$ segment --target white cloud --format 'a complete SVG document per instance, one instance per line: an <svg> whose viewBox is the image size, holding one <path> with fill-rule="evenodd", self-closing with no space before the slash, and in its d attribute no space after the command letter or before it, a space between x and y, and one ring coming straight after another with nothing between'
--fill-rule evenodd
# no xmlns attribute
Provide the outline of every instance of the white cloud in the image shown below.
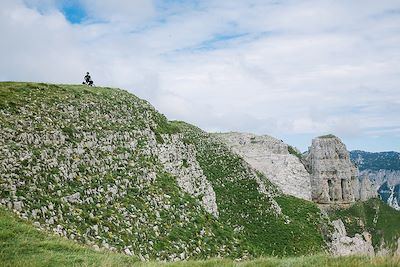
<svg viewBox="0 0 400 267"><path fill-rule="evenodd" d="M349 138L361 138L381 134L382 147L390 145L387 140L395 140L392 134L399 127L400 95L400 4L396 1L195 1L176 2L148 1L101 1L81 0L90 20L82 24L71 25L57 8L58 1L9 1L5 0L0 11L0 29L3 39L0 45L0 71L2 80L25 80L79 83L82 75L89 69L97 84L126 88L147 99L170 118L186 120L208 130L220 131L237 130L282 136L307 134L314 135L330 132ZM290 140L296 144L296 137Z"/></svg>

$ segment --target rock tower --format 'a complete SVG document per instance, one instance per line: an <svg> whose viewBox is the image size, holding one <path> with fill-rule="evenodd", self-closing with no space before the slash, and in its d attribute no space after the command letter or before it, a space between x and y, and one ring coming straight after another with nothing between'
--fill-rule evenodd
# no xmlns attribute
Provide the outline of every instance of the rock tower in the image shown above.
<svg viewBox="0 0 400 267"><path fill-rule="evenodd" d="M350 203L355 201L359 197L358 190L358 170L354 164L350 161L349 153L340 139L332 135L327 135L313 139L312 144L309 148L308 154L306 158L308 168L311 174L311 178L312 198L315 202L328 204L331 203Z"/></svg>

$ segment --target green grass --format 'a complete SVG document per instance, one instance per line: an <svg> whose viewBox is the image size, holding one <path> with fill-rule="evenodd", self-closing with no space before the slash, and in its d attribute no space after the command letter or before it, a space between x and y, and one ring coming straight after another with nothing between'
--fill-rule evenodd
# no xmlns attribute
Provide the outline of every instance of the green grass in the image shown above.
<svg viewBox="0 0 400 267"><path fill-rule="evenodd" d="M320 266L329 267L365 267L380 266L395 267L400 265L400 258L396 257L379 257L371 258L358 256L346 257L331 257L324 255L315 255L313 256L296 257L286 258L278 258L274 257L260 258L254 260L238 262L224 259L214 259L203 261L190 261L186 262L164 263L163 264L157 263L150 263L140 264L138 265L147 267L151 266L182 267L186 266L201 267L210 267L214 266L219 267L255 267L259 266L268 267L322 267Z"/></svg>
<svg viewBox="0 0 400 267"><path fill-rule="evenodd" d="M317 206L313 203L277 193L276 189L261 173L255 173L266 185L268 191L275 196L276 201L282 209L282 215L277 215L271 207L273 200L258 192L258 185L254 178L252 179L248 165L238 156L234 154L224 145L210 135L193 126L180 122L173 122L180 127L188 143L195 145L197 152L196 156L204 173L212 184L217 196L217 202L220 213L219 220L234 228L240 228L239 235L248 245L253 255L269 255L292 256L321 253L325 246L322 231L324 223Z"/></svg>
<svg viewBox="0 0 400 267"><path fill-rule="evenodd" d="M328 135L324 135L317 137L320 138L336 138L336 136L332 134L326 134Z"/></svg>
<svg viewBox="0 0 400 267"><path fill-rule="evenodd" d="M90 248L51 234L47 234L36 229L27 222L23 221L10 212L0 206L0 265L3 266L89 266L129 266L136 262L137 258L109 252L97 252Z"/></svg>
<svg viewBox="0 0 400 267"><path fill-rule="evenodd" d="M32 227L29 222L24 221L18 218L12 213L0 207L0 266L6 266L101 266L135 266L152 267L165 266L173 267L196 266L203 267L220 266L224 267L237 266L249 267L256 266L290 266L297 267L320 266L335 266L339 267L353 266L357 267L380 266L400 266L400 258L396 257L377 257L373 258L363 257L331 257L324 255L319 255L300 257L281 258L275 257L265 257L252 260L239 262L228 259L212 259L201 261L188 261L164 263L160 262L138 262L137 258L116 253L104 252L106 251L97 252L90 248L78 244L72 241L40 231Z"/></svg>
<svg viewBox="0 0 400 267"><path fill-rule="evenodd" d="M314 203L283 195L261 173L255 173L243 159L233 153L224 145L200 129L182 122L170 122L148 103L123 90L75 85L61 85L0 82L0 151L0 162L9 162L0 166L0 197L10 204L20 199L24 204L21 214L39 223L48 231L59 225L65 229L65 236L85 244L107 244L122 252L128 246L134 254L147 259L167 259L173 255L194 260L207 259L211 257L238 258L251 259L266 255L294 256L323 253L325 247L323 231L326 224ZM16 219L3 210L1 215L0 236L0 263L11 266L60 266L64 265L121 266L135 263L135 259L112 253L99 253L70 241L36 231L26 223ZM218 218L211 215L200 205L198 199L183 192L172 175L166 173L156 154L157 143L170 145L169 134L181 133L185 144L193 145L198 163L215 191L219 214ZM234 260L214 260L180 263L193 265L214 266L220 263L229 266L235 265ZM242 264L287 264L291 259L264 258ZM82 202L70 203L62 198L80 192ZM193 166L189 161L183 158L181 168L188 169ZM259 180L264 182L267 193L259 193ZM75 176L67 179L62 169L73 172ZM278 212L275 205L279 205L283 213ZM154 181L146 180L154 174ZM49 164L54 158L56 165ZM389 237L391 232L381 234ZM397 221L388 221L394 226ZM306 262L314 261L311 256ZM62 135L65 140L58 142ZM100 231L93 230L95 225Z"/></svg>
<svg viewBox="0 0 400 267"><path fill-rule="evenodd" d="M372 241L374 248L378 249L383 241L386 247L390 248L393 252L397 247L397 241L400 236L400 212L387 205L387 204L378 199L374 198L364 202L359 202L346 209L335 209L330 211L330 216L332 220L341 218L344 223L349 236L353 236L357 233L361 233L365 231L369 232L372 236Z"/></svg>
<svg viewBox="0 0 400 267"><path fill-rule="evenodd" d="M288 146L288 152L293 155L300 159L302 159L302 154L293 147L289 145Z"/></svg>

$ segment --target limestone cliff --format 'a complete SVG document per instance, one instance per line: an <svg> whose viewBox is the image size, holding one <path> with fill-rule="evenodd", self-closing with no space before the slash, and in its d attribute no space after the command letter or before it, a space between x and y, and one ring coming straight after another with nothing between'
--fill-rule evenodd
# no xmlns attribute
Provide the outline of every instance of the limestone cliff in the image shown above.
<svg viewBox="0 0 400 267"><path fill-rule="evenodd" d="M361 234L357 234L353 237L349 237L346 230L342 220L339 219L332 222L334 227L334 231L332 237L332 242L330 246L330 250L331 254L337 256L360 255L367 255L372 256L375 254L374 249L372 245L371 236L368 232L364 232Z"/></svg>
<svg viewBox="0 0 400 267"><path fill-rule="evenodd" d="M348 203L356 201L355 195L358 190L357 179L358 171L354 164L350 160L349 153L340 139L332 135L328 135L313 139L306 158L311 174L312 199L319 203L331 203L335 202Z"/></svg>
<svg viewBox="0 0 400 267"><path fill-rule="evenodd" d="M369 175L360 175L358 179L358 192L357 190L357 186L355 189L356 194L355 199L358 200L365 201L371 198L379 196L377 191L371 182L368 176Z"/></svg>
<svg viewBox="0 0 400 267"><path fill-rule="evenodd" d="M377 191L380 198L395 209L400 209L400 153L392 151L384 152L369 152L357 150L350 152L351 160L356 163L360 171L360 177L367 176L370 180L373 191Z"/></svg>
<svg viewBox="0 0 400 267"><path fill-rule="evenodd" d="M285 193L302 199L311 200L311 191L310 176L301 162L298 157L289 153L287 144L275 138L266 135L260 136L247 133L225 133L215 134L235 152L241 156L254 168L262 173L276 185Z"/></svg>

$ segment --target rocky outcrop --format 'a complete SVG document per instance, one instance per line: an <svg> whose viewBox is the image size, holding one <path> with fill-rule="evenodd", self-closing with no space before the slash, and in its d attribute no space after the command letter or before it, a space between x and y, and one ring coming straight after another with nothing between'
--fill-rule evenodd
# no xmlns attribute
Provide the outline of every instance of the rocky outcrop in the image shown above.
<svg viewBox="0 0 400 267"><path fill-rule="evenodd" d="M365 201L371 198L379 196L378 195L377 190L375 189L367 175L361 175L359 176L358 191L357 190L357 186L354 191L359 193L355 195L355 199L363 201Z"/></svg>
<svg viewBox="0 0 400 267"><path fill-rule="evenodd" d="M334 231L332 235L332 242L330 245L330 250L333 255L337 256L360 255L365 255L374 256L374 250L372 245L371 236L368 232L364 232L361 234L357 234L353 237L348 236L343 222L339 219L332 222L334 227Z"/></svg>
<svg viewBox="0 0 400 267"><path fill-rule="evenodd" d="M245 133L226 133L214 134L224 142L236 153L243 157L251 166L265 175L270 181L276 185L285 193L302 199L311 200L311 191L310 176L301 162L298 157L289 153L287 144L282 141L266 135L261 136Z"/></svg>
<svg viewBox="0 0 400 267"><path fill-rule="evenodd" d="M400 153L392 151L384 152L375 152L375 153L357 150L350 152L351 160L356 163L360 171L360 178L364 176L368 176L373 190L378 192L380 198L389 205L396 209L400 210Z"/></svg>
<svg viewBox="0 0 400 267"><path fill-rule="evenodd" d="M385 170L387 169L374 170L366 169L360 172L360 176L363 175L368 177L371 183L371 187L382 200L389 205L395 209L400 210L400 170Z"/></svg>
<svg viewBox="0 0 400 267"><path fill-rule="evenodd" d="M349 203L355 201L355 191L358 191L357 181L358 171L354 164L350 160L349 153L340 139L332 135L331 135L314 138L310 147L306 159L311 175L312 199L319 203Z"/></svg>
<svg viewBox="0 0 400 267"><path fill-rule="evenodd" d="M400 184L395 185L391 185L387 182L385 182L378 188L378 193L381 199L386 203L392 207L397 210L400 210Z"/></svg>
<svg viewBox="0 0 400 267"><path fill-rule="evenodd" d="M397 242L397 249L395 253L395 255L396 255L400 256L400 237Z"/></svg>
<svg viewBox="0 0 400 267"><path fill-rule="evenodd" d="M178 134L174 135L162 135L164 142L158 145L158 156L161 163L163 164L166 171L172 174L177 178L177 182L180 188L194 197L199 198L200 202L206 211L218 217L218 211L215 193L211 184L207 179L197 161L195 155L196 155L195 146L186 144L182 140L182 135Z"/></svg>
<svg viewBox="0 0 400 267"><path fill-rule="evenodd" d="M389 187L390 186L394 186L398 184L400 184L400 170L388 170L384 169L376 170L364 169L366 170L360 170L360 176L365 175L367 175L375 189L378 189L383 183L388 182Z"/></svg>

